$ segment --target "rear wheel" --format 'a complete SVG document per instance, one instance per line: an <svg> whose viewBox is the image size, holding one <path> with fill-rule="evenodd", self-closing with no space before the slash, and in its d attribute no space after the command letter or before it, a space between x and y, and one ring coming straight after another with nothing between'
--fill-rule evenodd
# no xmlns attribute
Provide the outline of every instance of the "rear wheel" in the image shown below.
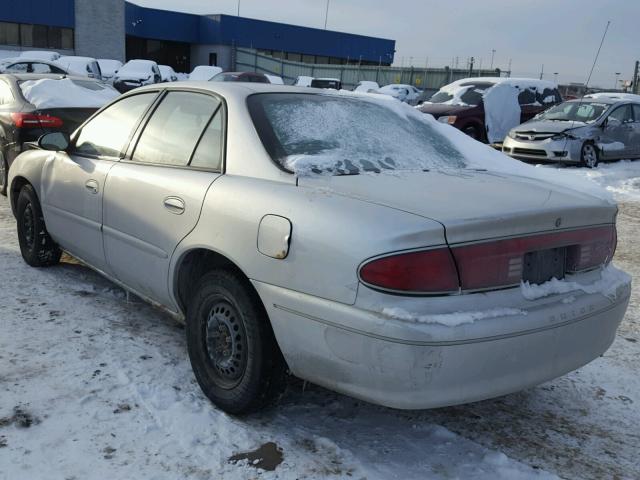
<svg viewBox="0 0 640 480"><path fill-rule="evenodd" d="M188 351L193 370L200 387L210 400L222 409L233 414L244 414L260 410L275 398L284 385L285 363L277 345L265 310L259 298L247 280L238 273L225 270L217 270L202 276L187 307L187 326L186 330Z"/></svg>
<svg viewBox="0 0 640 480"><path fill-rule="evenodd" d="M599 162L599 152L595 145L591 142L587 142L583 144L581 152L581 160L583 165L589 168L596 168Z"/></svg>
<svg viewBox="0 0 640 480"><path fill-rule="evenodd" d="M6 196L7 194L8 168L8 165L4 155L0 152L0 194Z"/></svg>
<svg viewBox="0 0 640 480"><path fill-rule="evenodd" d="M21 253L27 264L34 267L43 267L55 265L59 262L61 255L61 251L57 245L48 234L38 199L31 185L25 185L20 191L18 198L16 212L18 236Z"/></svg>

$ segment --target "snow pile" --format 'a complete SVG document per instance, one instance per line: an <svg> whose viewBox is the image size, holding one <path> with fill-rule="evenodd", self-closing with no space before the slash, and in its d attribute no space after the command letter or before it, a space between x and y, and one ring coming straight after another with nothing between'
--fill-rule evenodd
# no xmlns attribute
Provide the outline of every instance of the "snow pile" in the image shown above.
<svg viewBox="0 0 640 480"><path fill-rule="evenodd" d="M518 101L519 90L512 84L503 82L487 90L483 95L483 99L485 115L485 125L488 139L490 143L502 142L505 138L510 130L521 123L521 108Z"/></svg>
<svg viewBox="0 0 640 480"><path fill-rule="evenodd" d="M571 175L594 183L604 188L613 195L620 201L629 201L640 202L640 161L634 161L624 160L613 163L600 163L597 169L584 169L580 168L564 169L559 169L556 167L544 167L548 170L562 172L566 175Z"/></svg>
<svg viewBox="0 0 640 480"><path fill-rule="evenodd" d="M271 84L284 85L284 81L283 81L282 77L276 75L266 74L265 75Z"/></svg>
<svg viewBox="0 0 640 480"><path fill-rule="evenodd" d="M557 294L564 294L577 291L581 291L590 294L599 293L613 300L615 300L619 294L619 288L631 282L631 276L611 264L602 269L600 279L590 284L583 284L566 280L559 280L554 278L546 283L538 285L533 285L528 282L521 282L521 291L523 296L528 300L534 300Z"/></svg>
<svg viewBox="0 0 640 480"><path fill-rule="evenodd" d="M209 81L215 76L223 71L222 68L214 66L196 66L192 72L189 76L189 81Z"/></svg>
<svg viewBox="0 0 640 480"><path fill-rule="evenodd" d="M474 311L458 312L447 314L434 314L428 315L413 313L407 311L401 308L394 307L392 308L385 308L381 311L383 315L393 319L412 323L427 324L438 324L450 327L460 326L460 325L473 323L478 320L502 317L527 315L526 311L520 309L508 308L498 308L482 311Z"/></svg>
<svg viewBox="0 0 640 480"><path fill-rule="evenodd" d="M119 96L118 92L112 88L97 82L91 82L91 88L84 87L81 82L75 81L68 78L59 79L45 79L22 82L20 85L24 98L39 109L52 108L99 108Z"/></svg>

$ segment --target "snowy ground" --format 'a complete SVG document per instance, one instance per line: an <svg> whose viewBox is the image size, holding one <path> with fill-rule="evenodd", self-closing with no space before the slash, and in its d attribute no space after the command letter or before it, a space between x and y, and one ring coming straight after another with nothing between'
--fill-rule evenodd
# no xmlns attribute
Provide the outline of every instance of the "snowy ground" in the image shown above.
<svg viewBox="0 0 640 480"><path fill-rule="evenodd" d="M120 289L69 259L59 267L37 271L26 266L20 258L13 219L4 196L0 201L0 480L108 479L327 478L383 479L446 478L516 479L524 478L640 479L640 290L634 286L630 309L612 348L602 358L572 374L521 393L464 406L417 412L405 412L379 408L293 380L279 408L249 418L237 419L220 412L205 399L196 384L187 359L183 329L167 316L136 300L128 301ZM585 175L612 189L621 202L617 264L640 279L640 163L619 162L591 171L572 169L576 175ZM235 454L260 449L256 466L228 460Z"/></svg>

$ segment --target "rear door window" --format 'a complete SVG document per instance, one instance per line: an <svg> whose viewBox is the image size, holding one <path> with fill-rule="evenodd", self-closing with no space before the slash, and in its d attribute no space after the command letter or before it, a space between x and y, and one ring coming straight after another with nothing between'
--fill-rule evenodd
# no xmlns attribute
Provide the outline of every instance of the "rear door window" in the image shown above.
<svg viewBox="0 0 640 480"><path fill-rule="evenodd" d="M220 105L220 101L210 95L188 92L169 92L156 109L147 123L137 143L132 160L136 162L178 166L187 166L204 129L207 125Z"/></svg>
<svg viewBox="0 0 640 480"><path fill-rule="evenodd" d="M198 168L204 168L216 171L221 171L222 165L224 141L223 118L223 108L219 108L214 117L210 122L198 144L191 160L190 166Z"/></svg>
<svg viewBox="0 0 640 480"><path fill-rule="evenodd" d="M76 141L74 153L82 155L95 156L119 157L125 150L136 126L144 113L156 97L157 92L149 92L127 97L108 107L83 127Z"/></svg>

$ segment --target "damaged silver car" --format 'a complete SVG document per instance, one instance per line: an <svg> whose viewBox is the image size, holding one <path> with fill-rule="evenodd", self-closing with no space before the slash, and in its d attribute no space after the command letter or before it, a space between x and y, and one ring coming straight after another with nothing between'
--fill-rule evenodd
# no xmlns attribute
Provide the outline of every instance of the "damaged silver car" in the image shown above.
<svg viewBox="0 0 640 480"><path fill-rule="evenodd" d="M511 130L503 143L503 152L517 159L527 161L554 162L581 164L590 168L596 167L601 160L631 159L640 157L640 102L629 99L623 99L612 96L598 96L564 102L542 113L531 120Z"/></svg>

